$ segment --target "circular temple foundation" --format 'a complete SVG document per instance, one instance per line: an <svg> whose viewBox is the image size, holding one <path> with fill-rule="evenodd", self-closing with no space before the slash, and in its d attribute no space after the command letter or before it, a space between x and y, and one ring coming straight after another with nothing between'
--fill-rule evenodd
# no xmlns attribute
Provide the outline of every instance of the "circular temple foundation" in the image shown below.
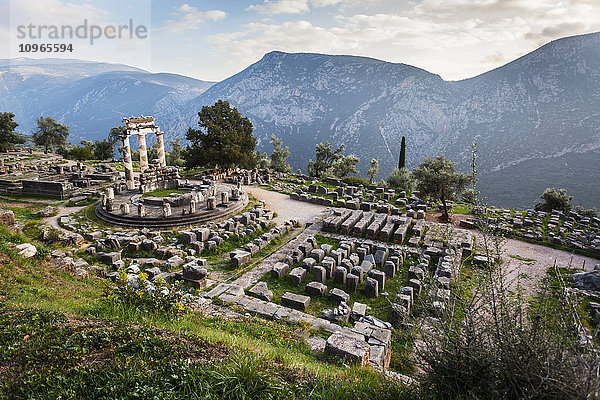
<svg viewBox="0 0 600 400"><path fill-rule="evenodd" d="M201 191L191 190L187 193L172 195L165 197L145 197L137 191L123 191L117 194L109 192L96 207L95 213L98 218L107 223L114 225L127 227L152 228L156 229L205 224L209 222L225 219L241 212L248 203L248 195L239 186L225 183L216 183Z"/></svg>

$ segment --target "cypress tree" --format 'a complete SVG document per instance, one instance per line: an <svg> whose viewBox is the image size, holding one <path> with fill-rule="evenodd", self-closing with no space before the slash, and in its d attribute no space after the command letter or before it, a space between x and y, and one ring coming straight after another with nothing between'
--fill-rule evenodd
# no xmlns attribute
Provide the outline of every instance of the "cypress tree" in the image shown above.
<svg viewBox="0 0 600 400"><path fill-rule="evenodd" d="M400 152L398 168L400 169L405 168L405 159L406 143L405 136L402 136L401 144L401 148Z"/></svg>

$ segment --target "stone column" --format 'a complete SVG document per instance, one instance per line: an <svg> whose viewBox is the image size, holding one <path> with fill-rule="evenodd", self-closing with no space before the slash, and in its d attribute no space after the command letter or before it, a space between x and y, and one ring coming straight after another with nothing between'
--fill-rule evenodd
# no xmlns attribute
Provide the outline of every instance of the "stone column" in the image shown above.
<svg viewBox="0 0 600 400"><path fill-rule="evenodd" d="M143 133L137 133L139 145L140 161L140 168L141 172L144 172L148 167L148 162L147 147L146 143L145 134Z"/></svg>
<svg viewBox="0 0 600 400"><path fill-rule="evenodd" d="M131 150L129 142L129 136L127 135L122 138L123 163L124 163L126 185L128 190L133 190L134 188L133 169L131 153Z"/></svg>
<svg viewBox="0 0 600 400"><path fill-rule="evenodd" d="M129 214L130 210L129 204L127 203L122 203L120 206L121 214L125 215Z"/></svg>
<svg viewBox="0 0 600 400"><path fill-rule="evenodd" d="M156 144L159 163L160 168L161 167L166 167L166 162L164 145L163 132L158 131L156 134Z"/></svg>
<svg viewBox="0 0 600 400"><path fill-rule="evenodd" d="M211 196L207 198L207 208L208 210L212 210L216 209L216 197L212 196Z"/></svg>

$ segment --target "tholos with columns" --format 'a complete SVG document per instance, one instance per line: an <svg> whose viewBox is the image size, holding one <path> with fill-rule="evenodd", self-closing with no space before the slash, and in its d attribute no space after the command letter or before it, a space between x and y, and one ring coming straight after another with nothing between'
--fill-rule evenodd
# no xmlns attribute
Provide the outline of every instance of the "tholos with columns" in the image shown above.
<svg viewBox="0 0 600 400"><path fill-rule="evenodd" d="M159 166L164 167L166 167L165 151L164 147L163 132L158 131L160 132L156 132L156 144L159 163Z"/></svg>
<svg viewBox="0 0 600 400"><path fill-rule="evenodd" d="M139 150L140 158L140 171L143 172L148 168L148 162L147 147L146 143L145 134L143 133L138 133Z"/></svg>
<svg viewBox="0 0 600 400"><path fill-rule="evenodd" d="M122 140L123 146L122 145L123 151L123 160L124 164L126 185L128 190L133 190L134 188L133 167L132 162L131 151L129 143L129 136L125 135Z"/></svg>

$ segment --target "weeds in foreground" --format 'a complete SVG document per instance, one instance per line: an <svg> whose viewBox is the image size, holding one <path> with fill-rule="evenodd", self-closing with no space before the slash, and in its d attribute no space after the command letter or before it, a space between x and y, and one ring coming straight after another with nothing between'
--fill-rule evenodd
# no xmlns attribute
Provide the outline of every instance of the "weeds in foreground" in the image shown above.
<svg viewBox="0 0 600 400"><path fill-rule="evenodd" d="M556 399L597 398L600 393L600 359L592 341L582 341L582 327L572 302L560 282L554 282L553 286L545 284L533 298L527 298L520 285L520 275L510 281L498 263L494 262L478 273L473 285L467 288L460 281L461 270L458 274L446 313L437 320L430 320L422 335L423 343L417 350L417 356L424 371L421 387L427 396L438 398L466 397L495 399L514 398L551 398ZM491 260L500 260L501 239L492 235L482 225L482 234L477 236L484 255Z"/></svg>
<svg viewBox="0 0 600 400"><path fill-rule="evenodd" d="M74 320L62 314L32 309L11 310L0 306L0 397L10 399L36 398L41 399L104 399L108 398L137 399L143 398L190 399L360 399L364 398L395 399L407 398L407 391L398 384L369 371L354 369L342 370L336 379L318 376L288 367L245 351L232 353L227 347L217 344L209 344L194 336L181 335L142 326L116 324L98 320Z"/></svg>

